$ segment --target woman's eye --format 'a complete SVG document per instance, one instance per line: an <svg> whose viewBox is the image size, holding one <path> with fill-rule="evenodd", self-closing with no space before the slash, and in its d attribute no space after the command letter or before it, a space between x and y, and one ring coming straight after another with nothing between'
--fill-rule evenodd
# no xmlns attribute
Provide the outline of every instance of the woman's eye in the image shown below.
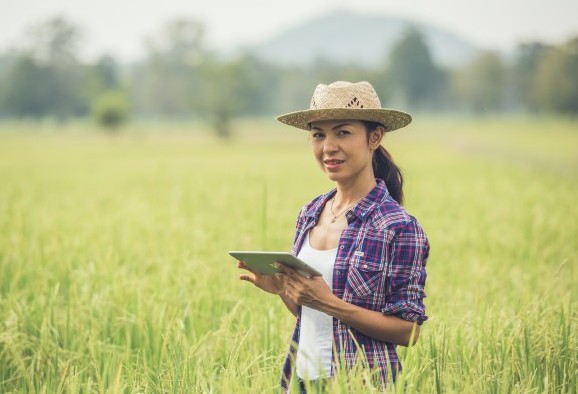
<svg viewBox="0 0 578 394"><path fill-rule="evenodd" d="M345 135L352 134L347 130L339 130L338 133L339 136L343 136Z"/></svg>
<svg viewBox="0 0 578 394"><path fill-rule="evenodd" d="M321 133L313 133L312 136L313 139L318 140L323 138L325 136Z"/></svg>

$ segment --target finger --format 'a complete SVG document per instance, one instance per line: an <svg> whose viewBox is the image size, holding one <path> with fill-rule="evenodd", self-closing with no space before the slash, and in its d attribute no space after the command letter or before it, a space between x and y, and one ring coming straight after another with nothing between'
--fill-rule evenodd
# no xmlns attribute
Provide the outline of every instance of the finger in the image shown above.
<svg viewBox="0 0 578 394"><path fill-rule="evenodd" d="M276 273L275 275L275 279L281 286L286 287L287 283L288 283L289 279L287 275L282 273Z"/></svg>
<svg viewBox="0 0 578 394"><path fill-rule="evenodd" d="M254 285L255 281L255 277L253 275L243 274L241 275L239 275L239 279L243 281L247 281L253 283Z"/></svg>
<svg viewBox="0 0 578 394"><path fill-rule="evenodd" d="M290 275L292 275L296 273L297 272L293 269L281 263L278 263L278 271L285 274Z"/></svg>
<svg viewBox="0 0 578 394"><path fill-rule="evenodd" d="M295 302L294 296L294 292L293 292L292 288L288 287L285 287L285 294L288 299L294 302Z"/></svg>
<svg viewBox="0 0 578 394"><path fill-rule="evenodd" d="M283 274L286 276L287 280L293 282L294 284L301 283L309 279L305 277L296 271L292 269Z"/></svg>
<svg viewBox="0 0 578 394"><path fill-rule="evenodd" d="M293 291L295 291L301 287L298 281L293 280L293 278L287 277L287 278L284 282L285 287L292 290Z"/></svg>
<svg viewBox="0 0 578 394"><path fill-rule="evenodd" d="M241 261L239 261L238 260L237 265L238 268L246 270L254 274L256 274L251 268Z"/></svg>
<svg viewBox="0 0 578 394"><path fill-rule="evenodd" d="M280 281L284 286L294 286L294 278L288 274L286 273L279 273L277 274Z"/></svg>

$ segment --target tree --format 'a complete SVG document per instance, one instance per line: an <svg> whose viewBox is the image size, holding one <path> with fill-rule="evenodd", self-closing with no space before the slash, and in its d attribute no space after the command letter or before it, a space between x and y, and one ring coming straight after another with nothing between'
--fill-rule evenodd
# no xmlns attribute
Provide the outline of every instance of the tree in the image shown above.
<svg viewBox="0 0 578 394"><path fill-rule="evenodd" d="M490 51L481 54L468 65L456 72L454 79L454 87L457 97L464 106L479 114L498 110L502 109L504 95L505 67L498 53Z"/></svg>
<svg viewBox="0 0 578 394"><path fill-rule="evenodd" d="M417 30L413 28L408 30L392 49L389 59L389 80L396 95L407 105L414 108L422 108L435 106L435 99L440 93L443 83L443 73L433 62L429 49L421 33Z"/></svg>
<svg viewBox="0 0 578 394"><path fill-rule="evenodd" d="M565 114L574 115L578 114L578 37L570 41L565 45L555 48L550 49L540 60L537 69L535 86L536 90L536 98L538 105L548 110Z"/></svg>
<svg viewBox="0 0 578 394"><path fill-rule="evenodd" d="M96 122L102 127L112 132L118 130L118 128L127 122L129 113L129 103L125 94L119 90L110 90L100 93L94 100L92 107L92 115Z"/></svg>
<svg viewBox="0 0 578 394"><path fill-rule="evenodd" d="M91 68L91 75L94 79L94 82L98 90L108 90L117 88L120 84L120 79L117 61L112 56L106 55L100 57L96 63Z"/></svg>
<svg viewBox="0 0 578 394"><path fill-rule="evenodd" d="M88 103L83 93L84 83L84 67L77 61L76 52L80 37L79 29L75 26L62 18L56 17L41 23L31 28L24 44L15 54L5 76L6 82L0 98L9 115L36 117L51 115L63 120L72 116L86 114L88 107Z"/></svg>
<svg viewBox="0 0 578 394"><path fill-rule="evenodd" d="M232 122L234 118L242 114L253 115L266 112L266 108L270 107L276 86L275 74L268 72L268 67L253 57L247 55L225 62L214 59L206 62L202 68L203 84L202 93L202 101L198 104L213 126L217 136L224 138L230 137L232 133Z"/></svg>
<svg viewBox="0 0 578 394"><path fill-rule="evenodd" d="M516 59L513 68L513 74L515 94L519 102L528 110L535 110L539 109L536 93L535 78L540 61L544 55L552 48L542 43L534 42L531 43L519 45L517 49Z"/></svg>
<svg viewBox="0 0 578 394"><path fill-rule="evenodd" d="M121 79L119 74L118 63L112 56L104 55L99 58L95 63L85 66L86 70L86 76L84 89L84 93L91 105L91 113L94 117L94 108L95 102L99 100L101 96L105 96L112 91L125 91L126 89L121 86Z"/></svg>
<svg viewBox="0 0 578 394"><path fill-rule="evenodd" d="M203 42L204 34L204 27L199 21L186 19L179 19L166 23L156 37L148 39L146 43L148 53L144 62L134 70L132 83L137 109L141 112L154 115L187 117L191 115L201 99L199 92L202 83L198 68L203 64L207 55Z"/></svg>
<svg viewBox="0 0 578 394"><path fill-rule="evenodd" d="M51 105L50 76L51 71L45 66L40 65L32 58L19 55L10 63L6 72L0 93L0 104L7 115L22 117L41 117L49 114Z"/></svg>
<svg viewBox="0 0 578 394"><path fill-rule="evenodd" d="M78 61L77 56L78 48L81 42L81 36L80 29L75 25L62 17L57 16L48 19L43 22L32 26L28 31L27 38L25 44L24 51L31 55L38 62L54 66L65 67L71 65L76 65Z"/></svg>

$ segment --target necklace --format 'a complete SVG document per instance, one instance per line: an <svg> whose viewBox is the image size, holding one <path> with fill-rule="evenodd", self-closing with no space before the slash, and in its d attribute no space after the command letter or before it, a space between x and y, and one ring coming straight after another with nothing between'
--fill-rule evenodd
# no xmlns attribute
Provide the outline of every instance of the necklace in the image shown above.
<svg viewBox="0 0 578 394"><path fill-rule="evenodd" d="M335 197L333 197L330 206L330 210L333 217L331 220L331 223L335 223L335 222L337 219L339 217L344 213L352 206L356 203L354 203L348 206L341 212L337 215L336 216L333 210L333 207L335 199Z"/></svg>

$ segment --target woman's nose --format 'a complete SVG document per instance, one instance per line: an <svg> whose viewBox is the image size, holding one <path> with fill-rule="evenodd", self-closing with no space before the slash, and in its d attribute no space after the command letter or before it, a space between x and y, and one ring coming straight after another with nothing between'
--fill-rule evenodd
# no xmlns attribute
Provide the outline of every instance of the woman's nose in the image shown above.
<svg viewBox="0 0 578 394"><path fill-rule="evenodd" d="M323 151L326 152L334 152L338 150L337 140L336 142L334 138L333 138L329 137L325 139L323 147Z"/></svg>

